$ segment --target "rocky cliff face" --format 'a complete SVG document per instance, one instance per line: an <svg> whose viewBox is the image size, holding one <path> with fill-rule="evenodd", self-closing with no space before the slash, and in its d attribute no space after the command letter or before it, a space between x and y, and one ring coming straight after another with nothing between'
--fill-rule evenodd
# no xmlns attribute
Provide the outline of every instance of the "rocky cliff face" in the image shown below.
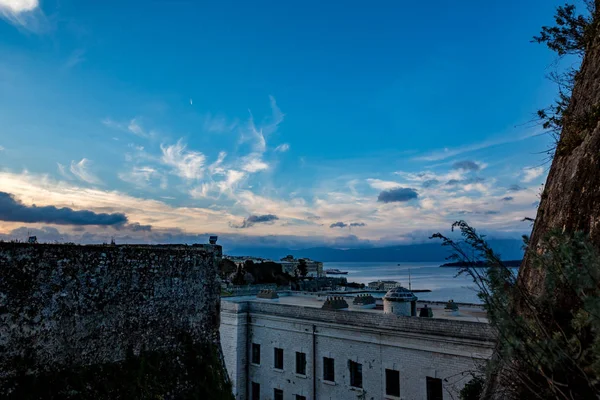
<svg viewBox="0 0 600 400"><path fill-rule="evenodd" d="M555 228L568 232L582 231L589 233L592 241L600 248L600 69L600 35L596 33L594 40L588 48L575 84L566 120L549 173L539 206L530 242L531 246L525 257L520 274L519 279L522 284L536 291L541 289L541 280L531 268L531 253L537 251L540 242L545 234ZM600 9L600 1L596 0L598 9Z"/></svg>
<svg viewBox="0 0 600 400"><path fill-rule="evenodd" d="M231 394L222 359L218 332L219 324L220 285L217 280L218 265L221 255L221 246L94 246L0 243L0 397L31 398L229 398Z"/></svg>
<svg viewBox="0 0 600 400"><path fill-rule="evenodd" d="M586 48L580 71L577 76L556 151L541 199L530 240L519 274L517 284L534 299L544 296L546 271L534 266L535 256L545 251L541 245L549 231L557 230L569 234L579 231L589 234L589 238L596 248L600 250L600 28L600 13L596 11L591 25L593 34ZM510 388L517 380L511 374L518 373L519 363L512 360L502 360L492 375L482 398L489 399L502 399L519 398ZM558 289L550 296L553 300L552 308L570 314L569 299ZM530 315L532 311L524 303L523 299L515 299L513 312L517 315ZM600 0L595 0L596 10L600 10Z"/></svg>

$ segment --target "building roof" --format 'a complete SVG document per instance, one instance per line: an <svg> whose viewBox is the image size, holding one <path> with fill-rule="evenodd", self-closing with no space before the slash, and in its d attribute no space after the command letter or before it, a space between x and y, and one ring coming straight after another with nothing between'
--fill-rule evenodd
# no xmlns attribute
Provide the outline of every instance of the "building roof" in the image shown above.
<svg viewBox="0 0 600 400"><path fill-rule="evenodd" d="M279 298L275 300L261 299L254 296L242 296L222 297L222 301L238 303L243 302L276 302L279 304L290 305L313 308L321 308L329 295L330 294L323 294L319 295L311 293L287 292L279 292ZM417 309L426 304L433 310L434 318L458 320L487 323L487 314L482 306L474 305L460 305L460 315L454 315L444 311L445 302L438 303L429 301L425 302L417 301ZM337 293L334 295L345 297L349 304L348 309L338 311L340 312L349 312L374 313L383 314L383 309L366 309L358 305L352 304L352 300L357 294L347 294Z"/></svg>
<svg viewBox="0 0 600 400"><path fill-rule="evenodd" d="M384 297L384 299L395 301L416 301L417 299L413 292L401 286L396 286L398 287L393 288L388 291Z"/></svg>

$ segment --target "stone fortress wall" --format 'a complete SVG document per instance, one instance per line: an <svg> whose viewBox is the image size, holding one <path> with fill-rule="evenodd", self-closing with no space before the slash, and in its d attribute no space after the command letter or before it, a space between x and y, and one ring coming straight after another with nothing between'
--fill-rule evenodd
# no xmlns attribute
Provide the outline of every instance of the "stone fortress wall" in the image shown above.
<svg viewBox="0 0 600 400"><path fill-rule="evenodd" d="M123 398L146 387L162 384L159 379L150 379L140 387L122 388L132 382L110 382L111 374L125 376L148 360L140 361L141 355L147 355L152 364L146 367L146 374L153 372L158 375L191 369L180 357L194 351L193 357L204 360L213 373L204 384L227 395L228 381L223 369L219 333L220 284L217 279L218 263L222 256L221 245L117 245L32 244L0 242L0 396L30 396L32 382L43 382L47 391L58 390L54 395L64 398ZM187 378L182 377L179 388L168 381L152 390L169 392L173 395L179 391L200 390ZM98 384L104 387L78 382L92 371L101 371ZM104 393L106 387L113 387L113 393Z"/></svg>

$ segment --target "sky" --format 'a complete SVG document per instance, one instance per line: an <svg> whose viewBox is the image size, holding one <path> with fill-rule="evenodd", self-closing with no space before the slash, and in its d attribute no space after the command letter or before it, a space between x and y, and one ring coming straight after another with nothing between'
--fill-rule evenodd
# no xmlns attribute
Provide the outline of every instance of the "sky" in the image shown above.
<svg viewBox="0 0 600 400"><path fill-rule="evenodd" d="M205 242L207 234L219 234L221 244L302 247L318 245L340 247L381 246L424 241L435 231L447 231L454 220L463 219L492 237L516 238L532 229L523 217L533 217L549 167L546 152L553 142L535 121L535 111L552 103L557 87L545 77L557 67L554 53L530 41L543 25L551 25L555 8L564 1L537 0L492 2L304 1L207 2L189 1L138 1L0 0L0 238L24 240L31 232L46 241L102 242L114 237L119 242Z"/></svg>

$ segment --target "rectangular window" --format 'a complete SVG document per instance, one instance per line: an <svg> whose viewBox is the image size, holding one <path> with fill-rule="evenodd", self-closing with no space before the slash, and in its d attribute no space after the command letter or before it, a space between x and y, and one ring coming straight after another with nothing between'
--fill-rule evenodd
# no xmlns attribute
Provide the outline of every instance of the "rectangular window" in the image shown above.
<svg viewBox="0 0 600 400"><path fill-rule="evenodd" d="M257 382L252 382L251 387L252 396L251 397L252 400L260 400L260 384L256 383Z"/></svg>
<svg viewBox="0 0 600 400"><path fill-rule="evenodd" d="M260 348L261 350L260 344L253 343L252 346L252 363L258 365L260 365Z"/></svg>
<svg viewBox="0 0 600 400"><path fill-rule="evenodd" d="M283 390L279 389L274 389L274 400L283 400Z"/></svg>
<svg viewBox="0 0 600 400"><path fill-rule="evenodd" d="M362 364L353 361L349 361L350 382L350 386L357 388L362 388Z"/></svg>
<svg viewBox="0 0 600 400"><path fill-rule="evenodd" d="M279 348L275 348L274 351L274 368L278 369L283 370L283 349Z"/></svg>
<svg viewBox="0 0 600 400"><path fill-rule="evenodd" d="M334 365L334 359L325 357L323 359L323 380L333 382L335 382Z"/></svg>
<svg viewBox="0 0 600 400"><path fill-rule="evenodd" d="M386 380L386 395L388 395L396 397L400 397L400 376L399 371L387 369L385 370Z"/></svg>
<svg viewBox="0 0 600 400"><path fill-rule="evenodd" d="M427 392L427 400L443 400L442 380L437 378L428 377L426 378Z"/></svg>
<svg viewBox="0 0 600 400"><path fill-rule="evenodd" d="M301 395L296 395L295 398L295 400L306 400L306 397Z"/></svg>
<svg viewBox="0 0 600 400"><path fill-rule="evenodd" d="M301 352L296 352L296 372L297 374L306 375L306 354Z"/></svg>

